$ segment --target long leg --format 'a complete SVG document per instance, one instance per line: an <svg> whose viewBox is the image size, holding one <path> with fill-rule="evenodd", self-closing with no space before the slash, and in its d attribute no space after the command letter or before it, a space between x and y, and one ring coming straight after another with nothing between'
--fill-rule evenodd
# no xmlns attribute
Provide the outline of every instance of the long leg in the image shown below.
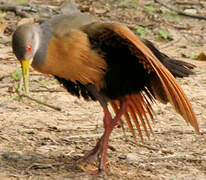
<svg viewBox="0 0 206 180"><path fill-rule="evenodd" d="M127 108L127 100L125 99L124 98L121 102L120 109L117 113L114 119L111 118L111 114L109 118L104 118L104 125L105 131L102 137L103 137L103 144L101 158L100 160L99 171L104 171L106 167L106 159L108 147L109 139L111 133L114 128L118 123L122 115L126 112ZM108 106L104 107L104 112L110 114L107 107Z"/></svg>
<svg viewBox="0 0 206 180"><path fill-rule="evenodd" d="M94 148L90 151L86 153L83 157L76 161L76 164L89 159L94 159L100 154L101 154L103 146L104 138L104 134L106 133L104 133L99 140ZM108 121L105 119L112 119L112 117L107 107L108 106L105 106L104 111L104 115L103 122Z"/></svg>
<svg viewBox="0 0 206 180"><path fill-rule="evenodd" d="M90 84L86 86L89 92L98 100L100 104L103 107L104 111L104 118L103 120L105 123L105 119L112 119L112 117L107 107L107 103L108 99L103 94L97 90L95 86L91 84ZM100 153L101 153L104 139L104 136L102 136L99 141L98 141L96 145L92 150L88 152L81 158L74 163L77 164L81 162L86 160L93 159L97 158Z"/></svg>
<svg viewBox="0 0 206 180"><path fill-rule="evenodd" d="M87 172L81 175L90 174L95 174L99 172L105 171L106 167L106 159L108 147L109 137L112 131L117 124L123 114L126 112L127 108L127 99L125 98L120 100L120 108L118 112L116 114L115 118L113 119L108 109L107 104L107 100L102 94L98 92L94 86L88 86L88 90L95 96L100 103L103 108L104 112L104 120L103 118L104 126L105 130L104 133L94 148L90 151L83 157L79 160L77 162L83 161L94 156L99 155L100 159L99 164L99 171L94 171L96 172L91 171Z"/></svg>

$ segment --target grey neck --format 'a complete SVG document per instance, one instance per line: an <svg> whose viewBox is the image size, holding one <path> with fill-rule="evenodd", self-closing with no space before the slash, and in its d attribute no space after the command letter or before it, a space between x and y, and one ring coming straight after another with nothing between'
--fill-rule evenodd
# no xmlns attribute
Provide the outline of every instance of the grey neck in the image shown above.
<svg viewBox="0 0 206 180"><path fill-rule="evenodd" d="M45 63L44 62L46 58L47 48L49 42L52 36L53 32L51 27L49 23L44 23L40 25L40 29L41 31L39 35L40 41L38 49L34 57L34 59L32 63L33 68L34 67L38 67Z"/></svg>

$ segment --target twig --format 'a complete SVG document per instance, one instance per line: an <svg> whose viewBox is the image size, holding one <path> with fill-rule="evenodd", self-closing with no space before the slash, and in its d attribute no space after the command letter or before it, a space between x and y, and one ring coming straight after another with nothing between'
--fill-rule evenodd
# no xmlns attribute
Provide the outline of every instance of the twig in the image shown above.
<svg viewBox="0 0 206 180"><path fill-rule="evenodd" d="M153 162L157 162L167 160L176 160L181 161L196 162L198 161L201 162L206 160L199 158L188 157L184 157L173 155L164 157L152 158L146 158L139 161L137 162L140 163L144 163Z"/></svg>
<svg viewBox="0 0 206 180"><path fill-rule="evenodd" d="M44 90L46 89L39 89L35 90L30 90L30 92L52 92L50 93L57 92L65 92L62 90L58 90L48 89Z"/></svg>
<svg viewBox="0 0 206 180"><path fill-rule="evenodd" d="M176 1L175 4L186 5L190 5L190 6L194 5L204 7L204 5L202 3L198 2L190 2L182 1L184 2L180 1Z"/></svg>
<svg viewBox="0 0 206 180"><path fill-rule="evenodd" d="M198 19L205 20L206 20L206 17L195 15L183 12L176 9L170 7L163 3L158 0L155 0L153 1L165 7L170 10L175 12L179 15L185 16Z"/></svg>
<svg viewBox="0 0 206 180"><path fill-rule="evenodd" d="M48 104L33 98L23 93L23 94L18 93L20 97L25 97L29 99L38 103L39 104L41 104L51 108L58 111L61 111L61 108L53 105Z"/></svg>
<svg viewBox="0 0 206 180"><path fill-rule="evenodd" d="M25 97L40 104L44 105L58 111L61 111L61 108L56 106L52 105L46 103L33 98L23 93L22 92L21 90L23 86L23 77L21 77L20 80L19 84L19 88L17 92L20 97ZM48 91L49 90L45 91L48 92Z"/></svg>
<svg viewBox="0 0 206 180"><path fill-rule="evenodd" d="M181 38L178 39L174 41L172 41L160 47L160 49L162 49L166 48L175 44L179 41L180 41Z"/></svg>
<svg viewBox="0 0 206 180"><path fill-rule="evenodd" d="M146 27L151 28L155 25L154 23L150 24L148 24L138 23L138 26ZM132 30L136 31L137 29L137 25L131 24L126 25Z"/></svg>
<svg viewBox="0 0 206 180"><path fill-rule="evenodd" d="M170 131L166 131L160 132L155 132L155 134L163 134L161 135L168 134L166 135L174 133L178 134L182 134L180 135L185 134L190 134L195 135L195 132L193 131L185 131L174 130ZM206 134L206 131L202 131L201 130L200 135L202 135Z"/></svg>
<svg viewBox="0 0 206 180"><path fill-rule="evenodd" d="M152 147L148 145L135 142L134 142L130 140L127 141L129 141L133 143L133 144L138 146L141 147L145 148L149 150L156 151L161 151L162 153L169 154L173 154L175 153L169 150L163 150L153 147Z"/></svg>
<svg viewBox="0 0 206 180"><path fill-rule="evenodd" d="M31 15L27 13L22 11L22 8L18 6L5 4L6 5L0 5L0 9L6 11L11 11L15 13L16 15L27 18L31 18L32 16Z"/></svg>

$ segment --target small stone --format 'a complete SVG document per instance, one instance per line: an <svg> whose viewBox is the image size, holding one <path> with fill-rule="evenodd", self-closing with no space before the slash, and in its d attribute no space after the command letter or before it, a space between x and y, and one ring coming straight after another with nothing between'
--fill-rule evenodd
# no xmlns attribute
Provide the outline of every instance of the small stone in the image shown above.
<svg viewBox="0 0 206 180"><path fill-rule="evenodd" d="M205 160L206 162L206 156L202 156L202 160Z"/></svg>
<svg viewBox="0 0 206 180"><path fill-rule="evenodd" d="M127 157L128 162L135 163L137 163L139 160L138 156L136 156L138 155L133 153L129 153L128 152Z"/></svg>
<svg viewBox="0 0 206 180"><path fill-rule="evenodd" d="M21 159L21 154L20 154L16 152L4 152L6 153L2 153L1 155L5 160L12 161L19 161L17 160Z"/></svg>
<svg viewBox="0 0 206 180"><path fill-rule="evenodd" d="M120 159L125 160L123 159L127 159L127 156L125 155L120 155L119 158Z"/></svg>
<svg viewBox="0 0 206 180"><path fill-rule="evenodd" d="M206 108L206 104L204 104L200 105L204 108Z"/></svg>
<svg viewBox="0 0 206 180"><path fill-rule="evenodd" d="M193 15L197 14L197 10L195 9L185 9L184 12L189 14L193 14Z"/></svg>
<svg viewBox="0 0 206 180"><path fill-rule="evenodd" d="M202 113L199 108L193 107L193 109L196 115L198 115L202 114Z"/></svg>

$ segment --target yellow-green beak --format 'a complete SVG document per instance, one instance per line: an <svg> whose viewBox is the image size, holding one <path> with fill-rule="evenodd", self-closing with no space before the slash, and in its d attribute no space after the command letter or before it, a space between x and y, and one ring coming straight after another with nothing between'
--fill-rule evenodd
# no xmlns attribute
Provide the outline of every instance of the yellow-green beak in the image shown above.
<svg viewBox="0 0 206 180"><path fill-rule="evenodd" d="M22 60L21 63L23 76L25 91L27 94L29 91L29 71L30 61L28 60Z"/></svg>

